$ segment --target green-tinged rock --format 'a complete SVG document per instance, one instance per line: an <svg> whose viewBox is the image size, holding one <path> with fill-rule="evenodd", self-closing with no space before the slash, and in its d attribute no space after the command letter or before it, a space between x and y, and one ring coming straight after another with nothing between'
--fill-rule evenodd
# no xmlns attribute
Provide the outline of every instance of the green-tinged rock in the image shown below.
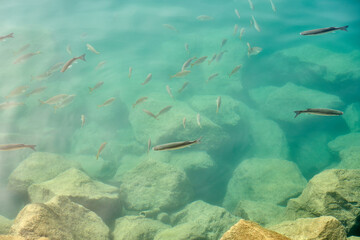
<svg viewBox="0 0 360 240"><path fill-rule="evenodd" d="M342 169L360 169L360 146L353 146L351 147L350 147L340 151L339 155L341 160L339 164L333 168Z"/></svg>
<svg viewBox="0 0 360 240"><path fill-rule="evenodd" d="M348 238L346 239L348 240L360 240L360 237L352 236Z"/></svg>
<svg viewBox="0 0 360 240"><path fill-rule="evenodd" d="M121 210L121 206L119 197L118 188L93 180L81 171L73 168L64 172L53 179L46 182L31 185L28 189L30 200L34 203L41 202L39 203L45 202L56 196L67 196L73 201L95 212L106 221L111 220L118 216Z"/></svg>
<svg viewBox="0 0 360 240"><path fill-rule="evenodd" d="M157 233L166 229L170 228L170 226L163 223L159 221L138 216L126 216L120 218L116 220L114 232L112 234L114 240L153 240Z"/></svg>
<svg viewBox="0 0 360 240"><path fill-rule="evenodd" d="M354 132L348 134L336 137L336 138L328 143L329 148L333 151L338 152L352 146L360 146L360 133L356 133Z"/></svg>
<svg viewBox="0 0 360 240"><path fill-rule="evenodd" d="M8 234L9 231L11 226L13 223L13 221L6 218L0 215L0 235L3 234Z"/></svg>
<svg viewBox="0 0 360 240"><path fill-rule="evenodd" d="M32 184L36 183L40 183L52 179L61 173L67 170L72 167L81 167L77 163L69 161L61 155L43 152L34 152L18 166L12 173L9 178L9 186L10 188L20 192L26 192L28 187Z"/></svg>
<svg viewBox="0 0 360 240"><path fill-rule="evenodd" d="M294 123L301 123L306 120L316 117L303 114L294 119L295 114L294 111L306 109L310 107L317 108L333 108L335 109L339 107L343 104L340 98L337 96L299 86L292 83L286 83L284 86L274 89L274 87L263 87L251 90L250 93L251 98L256 102L260 110L266 114L269 117L273 119ZM264 92L266 92L266 96L261 96Z"/></svg>
<svg viewBox="0 0 360 240"><path fill-rule="evenodd" d="M345 227L347 233L351 234L354 232L358 232L358 219L360 215L360 210L358 206L360 205L360 170L349 170L334 169L330 170L326 170L315 176L310 180L303 192L298 198L290 199L287 206L287 218L293 220L302 217L309 217L332 216L338 219Z"/></svg>
<svg viewBox="0 0 360 240"><path fill-rule="evenodd" d="M286 221L276 225L269 227L269 229L282 234L294 240L302 240L306 239L317 240L346 240L346 232L344 227L335 217L327 216L323 216L318 218L300 218L294 221Z"/></svg>
<svg viewBox="0 0 360 240"><path fill-rule="evenodd" d="M114 182L119 183L121 182L126 173L133 169L143 161L147 159L147 156L143 156L141 157L137 155L124 155L119 162L119 166L113 178Z"/></svg>
<svg viewBox="0 0 360 240"><path fill-rule="evenodd" d="M358 102L354 103L353 103L347 106L346 111L345 109L343 117L349 128L352 132L359 132L360 130L360 103Z"/></svg>
<svg viewBox="0 0 360 240"><path fill-rule="evenodd" d="M104 223L99 216L80 205L70 201L67 197L56 197L46 203L37 203L29 204L22 209L16 218L14 223L11 228L10 234L21 236L29 240L38 240L41 236L46 236L53 240L69 240L84 239L105 240L109 240L109 228Z"/></svg>
<svg viewBox="0 0 360 240"><path fill-rule="evenodd" d="M193 190L185 172L168 164L157 161L149 160L143 162L129 172L123 177L121 186L120 187L120 192L123 199L125 208L129 210L141 211L150 209L159 208L164 211L176 210L190 201L193 195Z"/></svg>
<svg viewBox="0 0 360 240"><path fill-rule="evenodd" d="M186 224L181 224L169 229L162 231L155 236L154 240L170 240L168 239L175 240L208 240L209 238L205 237L203 233L199 226L199 225L192 223L184 223Z"/></svg>
<svg viewBox="0 0 360 240"><path fill-rule="evenodd" d="M282 222L284 219L285 207L280 206L273 203L244 200L238 202L236 207L232 213L237 216L243 218L241 219L250 220L259 224L263 226L273 225Z"/></svg>
<svg viewBox="0 0 360 240"><path fill-rule="evenodd" d="M81 168L89 177L94 178L104 178L104 170L106 167L107 162L102 158L96 159L96 155L66 155L65 158L66 158L70 161L78 163L81 167Z"/></svg>
<svg viewBox="0 0 360 240"><path fill-rule="evenodd" d="M239 200L247 200L265 202L282 205L286 205L287 200L300 194L306 185L306 181L295 163L286 160L276 159L267 159L253 158L242 161L233 172L233 175L228 184L226 194L224 199L223 206L231 211L235 208Z"/></svg>
<svg viewBox="0 0 360 240"><path fill-rule="evenodd" d="M24 240L26 239L20 236L6 235L5 235L0 235L0 240ZM36 239L39 240L50 240L47 238L38 238L40 239Z"/></svg>

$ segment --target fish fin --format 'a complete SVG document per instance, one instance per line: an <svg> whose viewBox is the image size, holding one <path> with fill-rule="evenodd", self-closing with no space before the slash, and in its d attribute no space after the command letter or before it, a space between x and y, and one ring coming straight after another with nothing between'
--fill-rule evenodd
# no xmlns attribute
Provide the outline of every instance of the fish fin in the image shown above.
<svg viewBox="0 0 360 240"><path fill-rule="evenodd" d="M196 143L200 143L202 138L202 136L200 137L196 140L195 141Z"/></svg>
<svg viewBox="0 0 360 240"><path fill-rule="evenodd" d="M85 54L81 55L78 59L80 59L84 61L86 61L85 56L87 54Z"/></svg>
<svg viewBox="0 0 360 240"><path fill-rule="evenodd" d="M13 34L15 33L11 33L7 36L10 38L14 38Z"/></svg>
<svg viewBox="0 0 360 240"><path fill-rule="evenodd" d="M40 105L46 104L45 103L45 102L39 99Z"/></svg>
<svg viewBox="0 0 360 240"><path fill-rule="evenodd" d="M35 145L28 145L28 147L32 149L34 151L36 151L35 147L37 146Z"/></svg>
<svg viewBox="0 0 360 240"><path fill-rule="evenodd" d="M294 111L296 114L294 118L295 118L300 114L303 112L301 111Z"/></svg>
<svg viewBox="0 0 360 240"><path fill-rule="evenodd" d="M347 32L347 28L350 26L348 25L344 26L339 28L339 29Z"/></svg>
<svg viewBox="0 0 360 240"><path fill-rule="evenodd" d="M89 88L89 93L92 93L92 88L91 87L87 87Z"/></svg>

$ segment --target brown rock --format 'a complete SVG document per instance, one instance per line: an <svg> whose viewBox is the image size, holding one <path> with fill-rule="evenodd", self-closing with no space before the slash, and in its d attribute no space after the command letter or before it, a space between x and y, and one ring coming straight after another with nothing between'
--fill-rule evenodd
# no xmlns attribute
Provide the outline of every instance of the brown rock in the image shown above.
<svg viewBox="0 0 360 240"><path fill-rule="evenodd" d="M244 220L240 220L239 222L234 225L224 234L220 240L275 240L291 240L291 239L285 236L270 230L263 228L259 225L256 223L249 221Z"/></svg>

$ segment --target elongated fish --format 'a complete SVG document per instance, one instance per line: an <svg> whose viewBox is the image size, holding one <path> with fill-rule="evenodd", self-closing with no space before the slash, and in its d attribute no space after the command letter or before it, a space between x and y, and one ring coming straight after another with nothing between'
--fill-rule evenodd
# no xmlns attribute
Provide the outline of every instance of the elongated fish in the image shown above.
<svg viewBox="0 0 360 240"><path fill-rule="evenodd" d="M113 97L109 99L104 102L103 104L99 105L98 104L98 108L99 108L110 105L115 99L114 97Z"/></svg>
<svg viewBox="0 0 360 240"><path fill-rule="evenodd" d="M190 82L184 82L184 83L180 89L177 91L180 93L184 90L189 83Z"/></svg>
<svg viewBox="0 0 360 240"><path fill-rule="evenodd" d="M239 39L241 40L243 36L243 35L245 32L245 28L241 28L240 30Z"/></svg>
<svg viewBox="0 0 360 240"><path fill-rule="evenodd" d="M132 67L129 67L129 71L128 78L130 79L132 75Z"/></svg>
<svg viewBox="0 0 360 240"><path fill-rule="evenodd" d="M106 61L100 61L96 67L95 66L95 70L98 70L102 68L106 63Z"/></svg>
<svg viewBox="0 0 360 240"><path fill-rule="evenodd" d="M270 0L270 3L273 11L276 12L276 8L272 0Z"/></svg>
<svg viewBox="0 0 360 240"><path fill-rule="evenodd" d="M4 36L0 36L0 41L4 40L8 38L14 38L13 34L15 33L11 33L9 34Z"/></svg>
<svg viewBox="0 0 360 240"><path fill-rule="evenodd" d="M236 16L240 19L240 14L238 10L238 9L233 10L235 11Z"/></svg>
<svg viewBox="0 0 360 240"><path fill-rule="evenodd" d="M249 43L247 43L248 49L248 57L252 56L250 55L255 55L259 54L262 50L262 48L258 47L251 47Z"/></svg>
<svg viewBox="0 0 360 240"><path fill-rule="evenodd" d="M178 32L178 31L173 25L167 24L163 24L163 27L169 29L173 31Z"/></svg>
<svg viewBox="0 0 360 240"><path fill-rule="evenodd" d="M234 27L234 31L233 35L236 35L238 31L239 26L237 25L239 24L235 24Z"/></svg>
<svg viewBox="0 0 360 240"><path fill-rule="evenodd" d="M18 144L6 144L4 145L0 145L0 151L9 151L22 149L26 148L30 148L35 151L36 151L35 147L37 146L35 145Z"/></svg>
<svg viewBox="0 0 360 240"><path fill-rule="evenodd" d="M193 57L184 62L183 66L182 67L182 71L181 69L182 72L186 70L186 68L190 66L191 62L192 61L197 58L195 57L197 56Z"/></svg>
<svg viewBox="0 0 360 240"><path fill-rule="evenodd" d="M252 16L253 24L254 24L254 28L259 32L261 32L261 30L257 22L258 21L256 21L254 16Z"/></svg>
<svg viewBox="0 0 360 240"><path fill-rule="evenodd" d="M81 128L83 128L85 124L86 118L85 120L85 116L86 115L82 114L80 120L81 118Z"/></svg>
<svg viewBox="0 0 360 240"><path fill-rule="evenodd" d="M227 39L223 39L221 43L221 48L227 43Z"/></svg>
<svg viewBox="0 0 360 240"><path fill-rule="evenodd" d="M189 55L189 44L187 43L185 43L185 49Z"/></svg>
<svg viewBox="0 0 360 240"><path fill-rule="evenodd" d="M168 93L171 98L175 98L174 97L172 93L171 89L168 84L166 87L166 89Z"/></svg>
<svg viewBox="0 0 360 240"><path fill-rule="evenodd" d="M208 62L208 66L209 65L216 59L217 56L216 52Z"/></svg>
<svg viewBox="0 0 360 240"><path fill-rule="evenodd" d="M175 78L180 78L185 76L189 74L190 73L192 72L189 70L184 70L182 71L181 71L171 76L170 75L170 79Z"/></svg>
<svg viewBox="0 0 360 240"><path fill-rule="evenodd" d="M143 97L139 98L134 104L132 104L133 109L134 108L139 104L147 100L149 98L147 97Z"/></svg>
<svg viewBox="0 0 360 240"><path fill-rule="evenodd" d="M210 75L207 80L206 82L208 82L213 79L219 75L219 73L215 73L211 75Z"/></svg>
<svg viewBox="0 0 360 240"><path fill-rule="evenodd" d="M95 90L102 86L104 83L105 82L101 81L97 83L93 88L89 87L89 92L91 93Z"/></svg>
<svg viewBox="0 0 360 240"><path fill-rule="evenodd" d="M13 64L17 64L23 62L28 59L32 57L41 53L40 51L36 51L38 52L29 53L22 56L21 56L15 60Z"/></svg>
<svg viewBox="0 0 360 240"><path fill-rule="evenodd" d="M330 27L317 29L305 31L301 32L300 35L316 35L328 33L339 30L347 31L348 25L347 26L339 27Z"/></svg>
<svg viewBox="0 0 360 240"><path fill-rule="evenodd" d="M85 56L85 54L82 55L78 57L75 57L67 61L64 65L60 71L61 72L65 72L76 60L80 59L84 61L86 61Z"/></svg>
<svg viewBox="0 0 360 240"><path fill-rule="evenodd" d="M184 117L182 122L183 124L184 130L186 127L186 117Z"/></svg>
<svg viewBox="0 0 360 240"><path fill-rule="evenodd" d="M195 62L191 64L191 67L195 66L193 65L198 65L204 62L207 58L207 56L202 56L204 57L201 57L195 61Z"/></svg>
<svg viewBox="0 0 360 240"><path fill-rule="evenodd" d="M222 58L223 54L227 52L227 50L225 50L221 52L217 55L216 60L218 63Z"/></svg>
<svg viewBox="0 0 360 240"><path fill-rule="evenodd" d="M254 6L251 0L248 0L249 4L251 10L254 10Z"/></svg>
<svg viewBox="0 0 360 240"><path fill-rule="evenodd" d="M47 87L39 87L35 89L34 90L27 94L26 93L26 97L28 97L34 94L38 94L44 91Z"/></svg>
<svg viewBox="0 0 360 240"><path fill-rule="evenodd" d="M200 120L200 115L201 114L197 113L197 123L200 128L202 128Z"/></svg>
<svg viewBox="0 0 360 240"><path fill-rule="evenodd" d="M200 21L209 21L215 19L213 17L206 15L201 15L196 18L196 19Z"/></svg>
<svg viewBox="0 0 360 240"><path fill-rule="evenodd" d="M218 96L217 100L216 101L217 108L216 111L216 115L219 111L219 110L221 103L221 96Z"/></svg>
<svg viewBox="0 0 360 240"><path fill-rule="evenodd" d="M100 54L101 53L97 51L92 45L88 44L86 44L87 49L92 52L96 54Z"/></svg>
<svg viewBox="0 0 360 240"><path fill-rule="evenodd" d="M96 158L98 160L100 154L103 150L105 147L107 143L108 142L103 142L105 143L102 143L97 153Z"/></svg>
<svg viewBox="0 0 360 240"><path fill-rule="evenodd" d="M229 72L229 78L239 70L242 66L242 64L236 66L235 67L231 72L230 74Z"/></svg>
<svg viewBox="0 0 360 240"><path fill-rule="evenodd" d="M0 110L4 110L14 108L19 106L23 106L25 104L21 102L3 102L5 103L1 103L0 106Z"/></svg>
<svg viewBox="0 0 360 240"><path fill-rule="evenodd" d="M15 56L23 52L30 47L30 44L27 44L25 45L16 51L13 52L14 56Z"/></svg>
<svg viewBox="0 0 360 240"><path fill-rule="evenodd" d="M67 45L66 50L69 55L73 55L72 54L71 46L69 45Z"/></svg>
<svg viewBox="0 0 360 240"><path fill-rule="evenodd" d="M156 115L156 119L157 118L161 115L169 111L172 107L173 106L168 105L170 106L167 106L160 110L158 114Z"/></svg>
<svg viewBox="0 0 360 240"><path fill-rule="evenodd" d="M305 110L302 110L294 111L296 114L294 118L296 118L299 114L306 113L315 115L328 116L336 116L343 115L343 112L336 110L331 109L315 108L309 108Z"/></svg>
<svg viewBox="0 0 360 240"><path fill-rule="evenodd" d="M157 117L158 116L156 116L151 112L145 109L142 109L142 111L146 113L148 115L152 117L157 120L158 120Z"/></svg>
<svg viewBox="0 0 360 240"><path fill-rule="evenodd" d="M75 95L70 95L68 96L56 105L54 107L55 113L57 109L59 109L63 108L67 106L71 103L72 103L74 99L77 96Z"/></svg>
<svg viewBox="0 0 360 240"><path fill-rule="evenodd" d="M53 65L48 69L47 73L52 74L59 71L64 64L63 62L58 62L60 63L57 63Z"/></svg>
<svg viewBox="0 0 360 240"><path fill-rule="evenodd" d="M52 105L57 104L67 97L69 95L67 94L61 94L54 96L45 101L43 101L39 100L41 104L45 104Z"/></svg>
<svg viewBox="0 0 360 240"><path fill-rule="evenodd" d="M152 75L153 74L149 73L146 78L144 82L142 83L141 84L141 85L145 85L146 84L151 80L152 76Z"/></svg>
<svg viewBox="0 0 360 240"><path fill-rule="evenodd" d="M148 142L148 146L147 153L148 155L151 148L151 138L149 137Z"/></svg>
<svg viewBox="0 0 360 240"><path fill-rule="evenodd" d="M13 90L6 96L5 97L6 99L16 97L21 95L25 93L29 87L30 86L20 86L18 87Z"/></svg>
<svg viewBox="0 0 360 240"><path fill-rule="evenodd" d="M200 143L202 137L199 137L201 138L192 141L188 141L174 142L161 145L156 146L152 149L155 151L159 151L172 150L180 149L183 148L188 147L194 144Z"/></svg>

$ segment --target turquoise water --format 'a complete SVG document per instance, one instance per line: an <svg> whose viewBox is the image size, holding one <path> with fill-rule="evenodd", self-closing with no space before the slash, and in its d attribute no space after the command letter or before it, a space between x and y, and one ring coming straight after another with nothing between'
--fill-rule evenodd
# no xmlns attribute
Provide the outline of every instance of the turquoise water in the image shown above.
<svg viewBox="0 0 360 240"><path fill-rule="evenodd" d="M66 156L87 156L90 162L81 164L95 172L91 178L119 187L122 181L116 174L120 167L125 174L144 159L168 161L173 155L185 160L193 159L191 152L206 152L215 166L211 171L186 171L195 192L192 200L200 199L212 204L221 206L234 170L243 160L255 157L284 159L296 163L304 177L308 180L325 169L334 167L340 161L339 154L328 147L328 143L337 137L359 130L350 126L345 114L339 117L325 117L303 114L295 119L293 111L309 108L333 108L344 112L349 105L359 103L360 57L360 16L360 3L356 1L294 1L274 0L276 12L272 10L270 2L265 0L253 0L254 10L250 9L248 1L138 1L17 1L2 3L0 36L14 33L14 37L0 43L1 102L22 102L22 106L1 111L0 144L16 143L35 144L38 152L48 152ZM15 151L0 152L0 215L13 219L29 199L7 188L10 173L33 152L29 148ZM147 152L149 137L153 146L176 141L195 140L202 136L202 143L189 148L168 152ZM43 101L59 94L76 94L73 102L55 112L52 106L39 104L39 99ZM62 63L86 53L86 62L79 60L63 73L59 69L50 76L43 79L31 79L48 71L54 64ZM192 56L209 56L205 62L189 69L192 73L180 78L168 78L180 71L184 62ZM301 31L333 26L339 27L349 25L348 32L341 31L317 36L300 36ZM144 113L141 109L147 109L155 114L170 104L171 109L156 120ZM28 92L8 99L4 98L18 86L29 86ZM247 43L263 49L258 55L247 56ZM13 63L19 56L36 51L42 52L18 64ZM208 64L208 60L215 54L226 50L222 59ZM94 160L102 142L108 143L100 155L100 164ZM28 97L24 95L39 87L47 87L43 92ZM255 18L262 31L257 31L250 23L251 15ZM116 100L106 107L97 107L113 96ZM195 18L200 15L212 16L212 20L200 21ZM240 63L242 68L229 78L228 74ZM89 89L101 81L105 83L90 94ZM149 97L133 109L132 105L141 97ZM220 96L223 101L216 115L216 100ZM95 54L87 49L86 44L90 44L101 54ZM141 85L150 72L153 76L149 83ZM238 32L241 28L246 29L240 41ZM201 128L197 125L196 114L201 116ZM28 48L17 55L13 54L28 44ZM166 89L168 84L175 98L170 97ZM177 93L185 82L189 82L183 92ZM171 24L176 30L165 28L163 24ZM85 116L85 126L81 127L81 115ZM356 111L349 121L356 123ZM218 76L206 82L209 77L216 72ZM240 19L236 16L234 9L239 9ZM240 27L234 36L234 24ZM98 64L104 61L104 65L96 70ZM186 117L186 129L181 123ZM221 48L222 39L228 40ZM129 67L133 69L129 80ZM70 55L66 47L72 48Z"/></svg>

